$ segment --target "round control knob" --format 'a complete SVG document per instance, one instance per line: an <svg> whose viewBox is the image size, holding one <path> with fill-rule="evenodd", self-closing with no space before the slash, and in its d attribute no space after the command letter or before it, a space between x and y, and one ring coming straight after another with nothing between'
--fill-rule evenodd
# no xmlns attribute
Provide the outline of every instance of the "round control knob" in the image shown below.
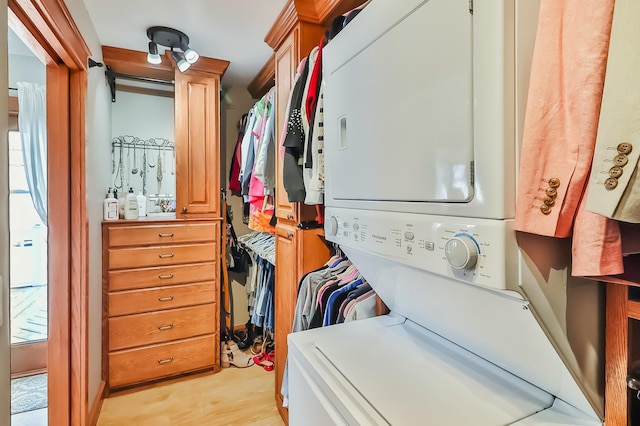
<svg viewBox="0 0 640 426"><path fill-rule="evenodd" d="M476 264L478 256L478 250L475 241L470 237L462 235L448 240L445 246L445 255L452 268L457 269L472 269Z"/></svg>
<svg viewBox="0 0 640 426"><path fill-rule="evenodd" d="M330 236L334 236L337 234L338 230L338 222L335 216L331 216L328 220L325 221L324 227L326 235Z"/></svg>

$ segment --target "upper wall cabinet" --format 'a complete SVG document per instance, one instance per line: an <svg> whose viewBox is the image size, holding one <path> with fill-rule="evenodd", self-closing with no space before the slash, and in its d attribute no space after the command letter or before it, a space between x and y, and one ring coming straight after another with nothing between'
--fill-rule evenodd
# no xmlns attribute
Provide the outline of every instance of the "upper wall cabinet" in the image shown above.
<svg viewBox="0 0 640 426"><path fill-rule="evenodd" d="M177 144L176 155L176 177L179 184L176 189L176 211L178 217L219 217L219 169L220 165L219 128L219 76L207 74L184 74L176 71L175 81L176 109L175 131Z"/></svg>

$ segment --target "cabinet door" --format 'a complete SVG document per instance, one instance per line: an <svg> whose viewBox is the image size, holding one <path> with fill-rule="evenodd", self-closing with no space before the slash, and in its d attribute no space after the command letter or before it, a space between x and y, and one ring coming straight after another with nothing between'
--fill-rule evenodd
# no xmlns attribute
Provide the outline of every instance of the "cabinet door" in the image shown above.
<svg viewBox="0 0 640 426"><path fill-rule="evenodd" d="M275 394L280 407L282 404L281 387L285 362L288 353L287 336L291 331L297 294L297 263L296 254L297 250L296 237L297 229L290 226L278 224L276 228L276 251L275 284L275 299L274 303L275 313L275 335L276 355L275 368L276 372L275 387Z"/></svg>
<svg viewBox="0 0 640 426"><path fill-rule="evenodd" d="M175 80L176 160L176 213L178 218L199 217L219 217L219 178L220 174L219 147L219 76L215 74L195 73L181 73L176 70Z"/></svg>
<svg viewBox="0 0 640 426"><path fill-rule="evenodd" d="M298 30L294 30L287 38L276 52L275 57L276 91L276 121L277 141L282 141L282 133L287 129L284 122L287 112L287 106L298 63L297 58L297 34ZM288 197L283 185L283 179L281 159L280 155L276 155L276 215L278 219L294 221L295 217L295 204L288 201Z"/></svg>

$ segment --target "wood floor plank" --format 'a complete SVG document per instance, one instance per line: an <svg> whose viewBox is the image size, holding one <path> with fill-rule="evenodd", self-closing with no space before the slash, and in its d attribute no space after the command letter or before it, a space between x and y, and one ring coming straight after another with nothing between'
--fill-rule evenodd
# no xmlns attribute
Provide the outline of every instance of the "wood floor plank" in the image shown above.
<svg viewBox="0 0 640 426"><path fill-rule="evenodd" d="M169 425L251 425L280 426L284 424L276 408L273 396L274 377L272 372L266 372L260 367L237 368L232 366L216 374L201 375L191 379L157 384L138 391L127 391L119 394L115 394L104 400L97 426L140 425L160 426Z"/></svg>

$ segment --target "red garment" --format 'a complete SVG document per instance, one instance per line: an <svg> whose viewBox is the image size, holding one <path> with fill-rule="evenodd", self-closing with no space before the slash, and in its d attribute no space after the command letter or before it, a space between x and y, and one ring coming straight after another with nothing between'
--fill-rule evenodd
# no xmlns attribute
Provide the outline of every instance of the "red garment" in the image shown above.
<svg viewBox="0 0 640 426"><path fill-rule="evenodd" d="M243 138L244 132L246 126L247 114L244 114L239 123L239 132L230 167L229 180L229 189L233 195L241 196L241 184L239 180L239 176L241 167L241 143Z"/></svg>
<svg viewBox="0 0 640 426"><path fill-rule="evenodd" d="M322 79L322 49L325 43L325 38L323 36L318 47L318 53L314 68L311 75L306 99L305 100L306 113L307 119L311 126L313 125L312 117L317 103L320 86Z"/></svg>

